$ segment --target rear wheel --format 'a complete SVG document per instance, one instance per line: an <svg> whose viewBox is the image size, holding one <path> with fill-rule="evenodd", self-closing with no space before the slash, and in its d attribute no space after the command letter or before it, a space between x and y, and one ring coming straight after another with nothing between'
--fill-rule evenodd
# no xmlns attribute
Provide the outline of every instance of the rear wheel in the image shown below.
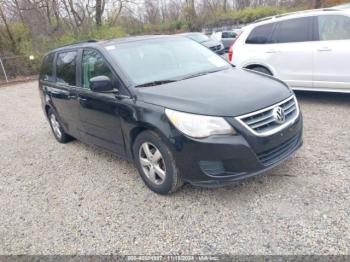
<svg viewBox="0 0 350 262"><path fill-rule="evenodd" d="M146 185L153 191L159 194L168 194L174 192L180 188L183 184L182 180L180 176L174 159L169 149L166 145L156 133L149 131L147 131L140 134L136 139L133 146L134 161L141 176Z"/></svg>
<svg viewBox="0 0 350 262"><path fill-rule="evenodd" d="M273 75L267 68L260 66L256 66L254 67L248 68L248 69L258 72L266 74L271 76Z"/></svg>
<svg viewBox="0 0 350 262"><path fill-rule="evenodd" d="M56 114L53 109L50 108L48 111L48 117L52 131L57 141L61 143L66 143L72 140L73 140L73 138L67 134L65 132L63 129L61 124Z"/></svg>

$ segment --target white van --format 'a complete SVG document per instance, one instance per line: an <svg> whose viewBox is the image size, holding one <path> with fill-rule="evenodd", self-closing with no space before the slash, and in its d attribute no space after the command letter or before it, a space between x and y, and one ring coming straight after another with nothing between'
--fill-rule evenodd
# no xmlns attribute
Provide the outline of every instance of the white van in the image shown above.
<svg viewBox="0 0 350 262"><path fill-rule="evenodd" d="M250 25L244 28L243 32L229 50L229 59L232 64L238 67L251 69L275 76L286 82L295 90L309 90L339 92L350 92L350 9L338 7L338 8L315 10L294 13L271 17L259 22Z"/></svg>

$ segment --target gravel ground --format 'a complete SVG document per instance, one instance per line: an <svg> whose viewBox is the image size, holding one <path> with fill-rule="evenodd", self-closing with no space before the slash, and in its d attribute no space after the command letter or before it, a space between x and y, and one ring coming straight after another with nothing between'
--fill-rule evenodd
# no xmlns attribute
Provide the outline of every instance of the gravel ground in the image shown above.
<svg viewBox="0 0 350 262"><path fill-rule="evenodd" d="M99 149L75 141L66 145L57 144L41 109L36 82L0 88L0 254L196 254L350 254L350 96L342 94L298 94L305 121L304 146L293 159L266 174L233 186L216 189L195 188L187 185L178 193L166 197L157 195L148 190L131 164Z"/></svg>

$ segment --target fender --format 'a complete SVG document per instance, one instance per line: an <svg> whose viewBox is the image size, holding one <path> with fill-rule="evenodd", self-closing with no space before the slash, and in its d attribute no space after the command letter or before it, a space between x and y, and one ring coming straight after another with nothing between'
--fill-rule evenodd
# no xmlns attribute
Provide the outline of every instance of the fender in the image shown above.
<svg viewBox="0 0 350 262"><path fill-rule="evenodd" d="M243 68L247 68L253 66L259 66L267 68L273 75L274 77L276 74L276 70L274 68L262 61L258 62L251 62L243 63L245 64L241 67Z"/></svg>

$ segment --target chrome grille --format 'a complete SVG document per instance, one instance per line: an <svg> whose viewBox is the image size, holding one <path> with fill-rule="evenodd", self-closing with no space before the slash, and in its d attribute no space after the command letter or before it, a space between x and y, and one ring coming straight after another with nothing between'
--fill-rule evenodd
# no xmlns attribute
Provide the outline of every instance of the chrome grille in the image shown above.
<svg viewBox="0 0 350 262"><path fill-rule="evenodd" d="M299 109L297 101L295 96L291 96L291 97L283 101L272 106L249 114L237 117L236 119L242 124L250 131L254 134L260 136L267 136L275 133L281 130L296 120L299 114ZM274 110L279 107L281 107L284 114L284 122L280 121L274 114Z"/></svg>

